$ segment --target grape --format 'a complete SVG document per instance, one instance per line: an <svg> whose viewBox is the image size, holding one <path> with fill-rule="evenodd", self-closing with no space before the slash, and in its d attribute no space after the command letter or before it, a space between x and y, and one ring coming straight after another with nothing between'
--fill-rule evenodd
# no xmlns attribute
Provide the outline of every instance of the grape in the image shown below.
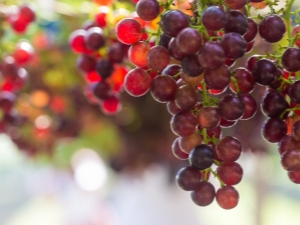
<svg viewBox="0 0 300 225"><path fill-rule="evenodd" d="M246 63L246 67L245 65L246 69L248 69L250 71L252 71L255 64L258 59L258 57L259 57L261 56L256 54L254 55L253 55L247 59Z"/></svg>
<svg viewBox="0 0 300 225"><path fill-rule="evenodd" d="M222 48L224 49L225 55L227 58L236 59L241 57L245 54L247 45L245 40L240 34L236 33L227 33L222 37L221 44Z"/></svg>
<svg viewBox="0 0 300 225"><path fill-rule="evenodd" d="M184 160L188 159L188 154L182 151L182 150L179 145L179 138L178 138L176 139L175 139L172 145L172 152L173 154L177 159Z"/></svg>
<svg viewBox="0 0 300 225"><path fill-rule="evenodd" d="M217 126L217 127L209 129L207 129L207 137L211 138L216 137L214 138L220 139L222 136L222 131L220 126Z"/></svg>
<svg viewBox="0 0 300 225"><path fill-rule="evenodd" d="M88 48L96 51L100 48L104 46L105 44L105 37L103 31L100 27L93 27L89 29L88 29L84 38L86 45Z"/></svg>
<svg viewBox="0 0 300 225"><path fill-rule="evenodd" d="M119 41L125 44L129 45L133 44L141 39L143 31L141 24L136 20L127 18L125 18L118 22L115 29L116 35Z"/></svg>
<svg viewBox="0 0 300 225"><path fill-rule="evenodd" d="M176 177L176 181L179 187L186 191L190 191L194 190L200 185L201 179L201 173L196 169L190 166L182 168L177 174Z"/></svg>
<svg viewBox="0 0 300 225"><path fill-rule="evenodd" d="M0 93L0 108L3 112L7 114L8 113L12 110L13 107L16 100L16 98L15 94L12 93L7 91L3 91L1 92Z"/></svg>
<svg viewBox="0 0 300 225"><path fill-rule="evenodd" d="M249 0L226 0L224 1L227 6L232 9L240 9L244 7L248 1Z"/></svg>
<svg viewBox="0 0 300 225"><path fill-rule="evenodd" d="M293 37L297 36L295 35L298 34L298 36L295 42L296 46L300 47L300 25L298 25L294 27L292 31L292 37Z"/></svg>
<svg viewBox="0 0 300 225"><path fill-rule="evenodd" d="M268 118L270 119L266 120L262 128L262 133L264 138L269 142L274 143L278 142L286 135L287 131L287 127L284 121L276 118Z"/></svg>
<svg viewBox="0 0 300 225"><path fill-rule="evenodd" d="M106 20L107 14L108 13L102 12L98 13L95 15L95 21L98 26L102 28L106 27L107 23L107 18Z"/></svg>
<svg viewBox="0 0 300 225"><path fill-rule="evenodd" d="M179 145L183 152L184 151L186 153L190 153L195 147L201 144L202 144L203 140L201 136L202 135L196 134L198 133L193 133L193 134L187 137L180 137L179 140Z"/></svg>
<svg viewBox="0 0 300 225"><path fill-rule="evenodd" d="M177 89L174 100L176 105L180 108L184 110L187 110L192 108L197 103L198 99L198 94L195 88L196 87L194 87L190 85L183 85Z"/></svg>
<svg viewBox="0 0 300 225"><path fill-rule="evenodd" d="M173 101L169 101L167 104L167 108L168 112L172 115L176 115L175 114L182 111L182 109L181 109L175 104L174 99Z"/></svg>
<svg viewBox="0 0 300 225"><path fill-rule="evenodd" d="M232 71L232 77L236 79L239 90L242 93L250 93L254 88L255 82L251 72L244 68L240 67ZM232 81L231 81L229 86L232 92L237 93L237 89L235 83Z"/></svg>
<svg viewBox="0 0 300 225"><path fill-rule="evenodd" d="M294 123L292 130L292 137L298 142L300 142L300 121L298 121Z"/></svg>
<svg viewBox="0 0 300 225"><path fill-rule="evenodd" d="M300 184L300 170L296 170L298 171L289 171L288 174L289 179L293 182L297 184Z"/></svg>
<svg viewBox="0 0 300 225"><path fill-rule="evenodd" d="M103 101L101 104L101 108L103 113L107 115L114 115L118 113L122 109L122 105L119 98L116 96L112 96L104 100Z"/></svg>
<svg viewBox="0 0 300 225"><path fill-rule="evenodd" d="M227 87L230 82L230 79L231 75L229 70L227 66L223 65L220 68L212 70L210 69L206 69L204 72L204 79L207 85L210 89L221 90Z"/></svg>
<svg viewBox="0 0 300 225"><path fill-rule="evenodd" d="M262 85L267 85L271 84L274 80L277 74L277 69L274 63L271 61L267 59L261 59L257 61L256 62L253 67L252 72L253 76L257 83L261 84Z"/></svg>
<svg viewBox="0 0 300 225"><path fill-rule="evenodd" d="M187 75L183 72L180 73L182 80L183 81L187 84L194 85L192 86L196 86L200 85L203 80L203 74L199 75L195 77L192 77Z"/></svg>
<svg viewBox="0 0 300 225"><path fill-rule="evenodd" d="M228 94L221 99L218 106L219 106L219 112L222 117L227 120L231 121L240 119L244 113L245 107L243 103L239 98L238 96L230 94Z"/></svg>
<svg viewBox="0 0 300 225"><path fill-rule="evenodd" d="M220 178L225 184L230 185L235 185L239 183L242 179L243 174L243 170L241 166L238 163L234 162L223 162L217 169L217 173Z"/></svg>
<svg viewBox="0 0 300 225"><path fill-rule="evenodd" d="M6 56L1 63L1 72L4 77L9 80L15 80L18 76L18 66L17 66L14 58L10 56Z"/></svg>
<svg viewBox="0 0 300 225"><path fill-rule="evenodd" d="M162 30L165 34L174 37L176 37L181 30L189 26L189 19L187 15L182 12L178 10L168 10L163 16L160 23Z"/></svg>
<svg viewBox="0 0 300 225"><path fill-rule="evenodd" d="M196 77L202 74L204 70L204 69L201 64L199 64L198 60L197 55L188 55L190 56L186 56L182 61L182 69L184 73L185 74L192 77Z"/></svg>
<svg viewBox="0 0 300 225"><path fill-rule="evenodd" d="M147 59L148 53L150 49L150 45L148 43L141 41L135 43L129 48L128 53L128 58L132 64L137 65L135 66L142 67L147 66Z"/></svg>
<svg viewBox="0 0 300 225"><path fill-rule="evenodd" d="M160 45L166 48L167 49L168 49L169 43L172 38L172 37L167 35L164 33L163 32L160 36L159 41L159 45Z"/></svg>
<svg viewBox="0 0 300 225"><path fill-rule="evenodd" d="M217 127L220 123L220 117L219 112L217 108L212 106L206 106L200 108L198 114L198 120L199 124L202 128L206 128L211 129Z"/></svg>
<svg viewBox="0 0 300 225"><path fill-rule="evenodd" d="M225 54L224 50L219 42L206 42L200 49L198 57L199 62L204 68L211 69L216 69L220 67L224 64L225 60Z"/></svg>
<svg viewBox="0 0 300 225"><path fill-rule="evenodd" d="M160 45L152 47L150 50L149 50L147 58L148 64L151 68L158 71L162 71L165 67L166 68L170 61L170 55L167 49L162 46L158 46Z"/></svg>
<svg viewBox="0 0 300 225"><path fill-rule="evenodd" d="M221 127L225 128L229 128L233 126L238 122L236 121L229 121L221 117L220 126Z"/></svg>
<svg viewBox="0 0 300 225"><path fill-rule="evenodd" d="M86 73L89 73L95 70L96 62L96 60L94 58L87 55L80 55L77 60L77 67L82 71Z"/></svg>
<svg viewBox="0 0 300 225"><path fill-rule="evenodd" d="M21 41L17 46L13 54L13 59L14 57L15 61L18 65L22 65L28 63L32 58L34 54L34 49L29 43L25 41Z"/></svg>
<svg viewBox="0 0 300 225"><path fill-rule="evenodd" d="M108 98L113 95L113 92L110 86L107 82L103 81L102 81L98 83L93 87L93 92L94 96L100 100L103 100Z"/></svg>
<svg viewBox="0 0 300 225"><path fill-rule="evenodd" d="M225 33L228 33L233 32L238 34L243 35L245 34L248 28L248 23L247 18L244 14L239 11L235 10L232 10L228 12L227 11L226 16L224 28Z"/></svg>
<svg viewBox="0 0 300 225"><path fill-rule="evenodd" d="M240 142L235 138L230 136L226 136L220 140L216 146L216 152L219 158L223 160L224 161L232 162L237 160L240 156L242 152L242 146Z"/></svg>
<svg viewBox="0 0 300 225"><path fill-rule="evenodd" d="M180 73L181 67L181 65L175 64L171 64L167 66L162 72L162 74L168 75L170 76L174 76Z"/></svg>
<svg viewBox="0 0 300 225"><path fill-rule="evenodd" d="M214 186L210 183L205 181L202 181L195 190L191 192L191 197L193 201L196 205L202 206L206 206L212 203L215 197L215 190Z"/></svg>
<svg viewBox="0 0 300 225"><path fill-rule="evenodd" d="M169 43L168 48L170 56L180 61L183 60L186 55L187 54L183 53L177 45L177 43L176 38L172 38Z"/></svg>
<svg viewBox="0 0 300 225"><path fill-rule="evenodd" d="M246 52L244 53L248 53L252 51L253 50L255 41L254 41L247 43Z"/></svg>
<svg viewBox="0 0 300 225"><path fill-rule="evenodd" d="M122 63L127 53L127 45L123 44L119 42L117 42L110 45L107 53L107 57L110 62L115 63Z"/></svg>
<svg viewBox="0 0 300 225"><path fill-rule="evenodd" d="M258 32L258 27L256 23L252 18L248 18L248 27L247 32L243 35L245 36L243 36L247 43L254 41L255 38Z"/></svg>
<svg viewBox="0 0 300 225"><path fill-rule="evenodd" d="M250 4L253 8L258 9L265 9L267 6L267 2L266 1L256 2L252 2L251 0Z"/></svg>
<svg viewBox="0 0 300 225"><path fill-rule="evenodd" d="M150 88L151 84L151 78L147 72L140 68L138 68L131 70L126 76L124 82L124 87L127 92L131 95L136 97L141 96L147 93Z"/></svg>
<svg viewBox="0 0 300 225"><path fill-rule="evenodd" d="M289 91L289 95L292 101L298 104L300 103L300 91L299 93L300 87L300 81L296 81L292 84L291 85Z"/></svg>
<svg viewBox="0 0 300 225"><path fill-rule="evenodd" d="M300 49L298 48L287 48L284 52L282 56L282 64L284 68L285 69L290 72L298 72L296 71L300 70Z"/></svg>
<svg viewBox="0 0 300 225"><path fill-rule="evenodd" d="M275 92L268 92L264 97L261 104L262 112L267 116L273 118L279 118L284 111L289 108L289 105L285 98L281 93Z"/></svg>
<svg viewBox="0 0 300 225"><path fill-rule="evenodd" d="M202 15L202 23L205 27L208 30L217 31L223 28L225 23L226 16L223 10L220 9L220 7L215 6L211 6L207 8L206 8Z"/></svg>
<svg viewBox="0 0 300 225"><path fill-rule="evenodd" d="M231 209L237 206L239 199L239 195L235 188L231 186L227 186L219 188L216 194L216 198L217 202L221 208L226 209Z"/></svg>
<svg viewBox="0 0 300 225"><path fill-rule="evenodd" d="M151 21L155 19L159 15L160 11L160 7L159 3L155 0L140 0L136 5L136 11L139 17L144 20L147 21Z"/></svg>
<svg viewBox="0 0 300 225"><path fill-rule="evenodd" d="M283 71L281 69L277 68L277 73L274 80L272 81L274 82L270 82L272 83L268 85L268 87L274 90L276 90L280 87L282 86Z"/></svg>
<svg viewBox="0 0 300 225"><path fill-rule="evenodd" d="M112 75L114 68L113 64L109 61L105 59L101 59L101 60L97 62L95 69L100 76L104 79L106 79L110 77Z"/></svg>
<svg viewBox="0 0 300 225"><path fill-rule="evenodd" d="M242 101L245 107L245 111L241 119L242 120L247 120L253 118L257 111L257 103L255 99L254 99L252 95L248 94L240 94L239 97Z"/></svg>
<svg viewBox="0 0 300 225"><path fill-rule="evenodd" d="M72 48L72 50L76 53L90 53L93 51L88 49L85 43L85 40L84 40L86 33L86 31L82 29L78 29L80 30L76 30L70 34L69 39L69 44Z"/></svg>
<svg viewBox="0 0 300 225"><path fill-rule="evenodd" d="M286 33L286 28L283 20L280 16L276 15L268 15L262 20L259 26L259 33L262 38L266 41L270 43L274 43L280 41L284 35L285 31Z"/></svg>
<svg viewBox="0 0 300 225"><path fill-rule="evenodd" d="M285 135L280 141L278 144L280 156L281 155L287 151L291 149L299 149L300 147L300 143L295 140L291 135Z"/></svg>
<svg viewBox="0 0 300 225"><path fill-rule="evenodd" d="M36 17L34 10L31 6L26 4L25 6L25 4L19 7L19 13L18 11L19 20L23 21L24 23L28 23L27 24L32 22L35 21Z"/></svg>
<svg viewBox="0 0 300 225"><path fill-rule="evenodd" d="M202 44L202 38L199 32L193 28L187 27L180 31L176 38L176 44L182 52L188 55L190 55L196 53L200 48Z"/></svg>
<svg viewBox="0 0 300 225"><path fill-rule="evenodd" d="M197 169L202 170L209 168L212 164L214 159L214 155L213 151L211 147L205 144L202 144L197 146L190 152L189 157L189 161L191 165Z"/></svg>
<svg viewBox="0 0 300 225"><path fill-rule="evenodd" d="M153 79L151 86L151 94L154 99L159 102L166 102L170 101L174 99L177 88L177 85L175 81L171 76L167 75L160 75L162 76L157 76L157 77Z"/></svg>
<svg viewBox="0 0 300 225"><path fill-rule="evenodd" d="M300 151L297 149L291 149L282 154L281 163L284 169L288 171L295 171L300 170Z"/></svg>
<svg viewBox="0 0 300 225"><path fill-rule="evenodd" d="M189 111L183 111L178 113L173 116L170 123L172 132L177 135L179 136L186 137L191 135L196 131L197 121L196 116L195 118L194 114Z"/></svg>

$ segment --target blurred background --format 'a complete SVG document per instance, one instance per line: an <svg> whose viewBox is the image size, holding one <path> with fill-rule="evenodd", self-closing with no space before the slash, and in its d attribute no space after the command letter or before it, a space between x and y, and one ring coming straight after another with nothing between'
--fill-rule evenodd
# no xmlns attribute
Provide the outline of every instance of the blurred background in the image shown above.
<svg viewBox="0 0 300 225"><path fill-rule="evenodd" d="M6 115L1 115L0 127L1 131L0 138L0 225L7 225L179 225L185 224L192 225L298 225L300 220L300 187L289 180L286 173L281 167L277 144L267 144L261 137L260 128L265 118L259 111L251 121L240 121L235 127L223 130L223 136L233 135L243 142L244 153L238 161L244 169L244 178L236 187L240 194L240 201L237 207L228 211L221 209L216 202L205 208L196 206L189 197L190 193L182 191L174 182L175 174L188 162L178 160L172 155L171 146L176 136L170 132L169 122L172 116L168 114L165 105L155 102L149 94L139 98L134 98L123 92L118 97L122 105L118 105L119 112L113 116L93 99L89 94L89 86L98 81L93 73L85 74L76 67L78 55L74 53L69 45L69 36L73 31L90 26L100 26L101 16L106 12L107 18L105 28L109 43L116 43L112 37L115 23L123 17L132 15L134 8L134 1L40 0L0 0L0 56L2 62L7 62L22 43L31 51L30 62L17 64L17 80L11 81L3 72L0 83L3 92L8 91L14 93L14 108ZM35 21L23 28L14 18L22 4L32 4L36 15ZM131 66L125 60L122 67L117 67L113 82L114 88L118 88L118 79L122 79ZM261 53L276 46L267 45L258 38L252 51L249 55ZM257 99L263 94L264 89L257 87L254 93ZM237 62L233 67L244 66L247 56ZM293 9L300 9L300 2L296 1ZM100 55L110 50L108 44Z"/></svg>

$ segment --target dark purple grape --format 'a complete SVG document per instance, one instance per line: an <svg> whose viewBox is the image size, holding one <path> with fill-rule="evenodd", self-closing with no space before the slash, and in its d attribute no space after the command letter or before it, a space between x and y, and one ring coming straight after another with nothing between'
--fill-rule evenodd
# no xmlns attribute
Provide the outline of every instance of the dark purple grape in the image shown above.
<svg viewBox="0 0 300 225"><path fill-rule="evenodd" d="M282 64L284 68L285 69L290 72L296 72L300 70L300 49L298 48L287 48L284 52L282 56Z"/></svg>
<svg viewBox="0 0 300 225"><path fill-rule="evenodd" d="M254 88L255 82L251 72L245 68L241 67L238 68L232 71L232 77L236 79L237 84L239 88L240 93L250 93ZM235 82L231 81L229 86L232 92L237 93L237 88Z"/></svg>
<svg viewBox="0 0 300 225"><path fill-rule="evenodd" d="M217 173L220 178L225 184L230 185L235 185L239 183L242 179L243 175L243 170L241 166L238 163L234 162L223 162L217 169Z"/></svg>
<svg viewBox="0 0 300 225"><path fill-rule="evenodd" d="M202 181L199 186L195 190L191 192L191 197L194 203L199 206L206 206L212 203L215 197L215 190L214 186L210 183L205 181Z"/></svg>
<svg viewBox="0 0 300 225"><path fill-rule="evenodd" d="M232 162L237 160L240 156L242 152L242 146L239 140L231 136L226 136L220 140L216 146L216 152L219 158L223 160L223 161Z"/></svg>
<svg viewBox="0 0 300 225"><path fill-rule="evenodd" d="M189 136L195 132L197 124L198 124L197 119L194 115L194 114L189 111L183 111L178 113L173 116L170 123L172 132L177 135L180 136L185 137Z"/></svg>
<svg viewBox="0 0 300 225"><path fill-rule="evenodd" d="M230 11L226 13L226 16L224 28L225 33L228 33L233 32L238 34L243 35L245 34L248 28L248 22L247 18L244 14L239 11L235 10L230 10Z"/></svg>
<svg viewBox="0 0 300 225"><path fill-rule="evenodd" d="M211 129L217 127L220 123L220 116L219 112L217 108L212 106L204 106L199 109L198 116L198 120L199 124L202 128L206 128Z"/></svg>
<svg viewBox="0 0 300 225"><path fill-rule="evenodd" d="M253 55L247 59L246 64L245 62L246 66L244 67L250 71L252 71L255 64L258 59L259 56L260 58L260 55L256 55L258 54L254 55Z"/></svg>
<svg viewBox="0 0 300 225"><path fill-rule="evenodd" d="M234 187L230 186L227 186L219 188L216 194L216 198L217 202L221 208L226 209L231 209L237 206L239 199L239 195L237 191Z"/></svg>
<svg viewBox="0 0 300 225"><path fill-rule="evenodd" d="M300 142L300 121L298 121L294 123L292 129L292 137L298 142Z"/></svg>
<svg viewBox="0 0 300 225"><path fill-rule="evenodd" d="M196 29L189 27L187 27L180 31L176 38L176 44L182 52L188 55L195 54L200 48L202 44L202 38L200 34Z"/></svg>
<svg viewBox="0 0 300 225"><path fill-rule="evenodd" d="M7 91L4 91L0 92L0 107L1 111L5 113L5 114L9 113L12 109L16 100L16 95L11 92Z"/></svg>
<svg viewBox="0 0 300 225"><path fill-rule="evenodd" d="M210 69L206 69L204 72L204 79L207 85L210 89L219 90L221 90L227 87L230 82L230 79L231 75L229 70L227 66L223 64L220 68L212 70Z"/></svg>
<svg viewBox="0 0 300 225"><path fill-rule="evenodd" d="M187 153L183 152L179 145L179 138L175 139L172 145L172 151L173 155L178 159L183 160L189 159L188 158L189 155Z"/></svg>
<svg viewBox="0 0 300 225"><path fill-rule="evenodd" d="M176 38L172 38L169 43L168 48L170 56L177 60L181 61L182 60L183 60L186 55L187 54L183 53L177 45Z"/></svg>
<svg viewBox="0 0 300 225"><path fill-rule="evenodd" d="M208 41L210 42L206 42L200 49L198 57L199 62L204 68L211 69L216 69L220 67L224 64L225 60L225 53L220 43L216 42Z"/></svg>
<svg viewBox="0 0 300 225"><path fill-rule="evenodd" d="M89 73L95 70L96 62L96 61L93 57L86 55L83 54L79 56L77 60L77 68L79 68L82 72Z"/></svg>
<svg viewBox="0 0 300 225"><path fill-rule="evenodd" d="M253 67L252 72L254 78L256 82L262 85L267 85L271 84L274 80L277 74L277 69L275 64L271 61L267 59L261 59L257 61L256 62Z"/></svg>
<svg viewBox="0 0 300 225"><path fill-rule="evenodd" d="M208 30L217 31L223 28L225 24L226 15L225 14L223 10L216 6L211 6L207 8L206 8L202 15L202 23L205 27Z"/></svg>
<svg viewBox="0 0 300 225"><path fill-rule="evenodd" d="M171 76L167 75L161 75L156 77L155 77L152 82L150 91L153 98L157 101L162 103L166 102L171 101L173 100L177 89L177 85L175 81Z"/></svg>
<svg viewBox="0 0 300 225"><path fill-rule="evenodd" d="M108 98L112 96L113 95L113 91L109 84L107 82L103 81L102 81L98 83L93 87L93 92L94 96L100 100L103 100Z"/></svg>
<svg viewBox="0 0 300 225"><path fill-rule="evenodd" d="M158 45L151 48L148 53L147 59L149 67L150 67L155 70L160 71L162 71L166 68L170 61L170 55L167 49L162 46Z"/></svg>
<svg viewBox="0 0 300 225"><path fill-rule="evenodd" d="M181 30L189 26L189 17L185 14L182 12L178 10L168 10L163 16L160 23L162 30L165 34L174 37L176 37Z"/></svg>
<svg viewBox="0 0 300 225"><path fill-rule="evenodd" d="M222 117L221 116L220 127L225 128L229 128L233 126L237 123L237 119L236 121L229 121L225 119Z"/></svg>
<svg viewBox="0 0 300 225"><path fill-rule="evenodd" d="M166 106L167 106L167 108L168 112L172 115L176 115L175 114L182 111L182 109L181 109L175 104L174 99L173 101L169 101Z"/></svg>
<svg viewBox="0 0 300 225"><path fill-rule="evenodd" d="M262 128L262 132L263 136L268 142L275 143L279 142L286 134L287 132L287 127L285 122L284 121L277 118L268 118L270 119L266 120Z"/></svg>
<svg viewBox="0 0 300 225"><path fill-rule="evenodd" d="M113 43L109 45L107 56L107 57L110 62L117 63L122 63L124 58L126 57L128 45L122 44L124 43L116 42L118 43Z"/></svg>
<svg viewBox="0 0 300 225"><path fill-rule="evenodd" d="M182 67L180 66L182 65L175 64L171 64L167 66L162 72L162 74L171 76L175 76L175 75L179 74L179 71L180 73Z"/></svg>
<svg viewBox="0 0 300 225"><path fill-rule="evenodd" d="M281 93L277 92L269 92L263 97L261 105L262 112L267 116L273 118L279 118L284 111L289 108L289 105L285 98Z"/></svg>
<svg viewBox="0 0 300 225"><path fill-rule="evenodd" d="M190 109L194 107L198 100L198 94L195 88L196 87L194 87L190 85L183 85L177 89L174 100L177 106L182 109L185 110L186 110Z"/></svg>
<svg viewBox="0 0 300 225"><path fill-rule="evenodd" d="M159 45L160 45L166 48L167 49L168 49L169 43L172 38L172 37L167 35L164 33L162 33L159 38Z"/></svg>
<svg viewBox="0 0 300 225"><path fill-rule="evenodd" d="M177 173L176 177L176 181L179 187L186 191L190 191L194 190L200 185L201 179L201 175L200 171L191 166L188 166L183 168Z"/></svg>
<svg viewBox="0 0 300 225"><path fill-rule="evenodd" d="M298 171L289 171L288 174L289 179L294 183L299 184L300 184L300 170L296 170Z"/></svg>
<svg viewBox="0 0 300 225"><path fill-rule="evenodd" d="M262 20L259 26L259 33L262 38L266 41L270 43L274 43L279 41L283 38L285 31L286 33L286 28L283 19L278 15L268 15Z"/></svg>
<svg viewBox="0 0 300 225"><path fill-rule="evenodd" d="M282 86L283 71L281 69L277 68L277 73L273 81L269 86L268 84L268 87L274 90L276 90L280 87Z"/></svg>
<svg viewBox="0 0 300 225"><path fill-rule="evenodd" d="M0 68L1 66L1 72L4 77L9 80L15 80L18 76L18 70L19 68L16 63L15 59L11 56L6 56L1 63Z"/></svg>
<svg viewBox="0 0 300 225"><path fill-rule="evenodd" d="M160 11L160 7L159 3L155 0L140 0L136 5L136 11L139 17L143 20L147 21L151 21L155 19L159 15Z"/></svg>
<svg viewBox="0 0 300 225"><path fill-rule="evenodd" d="M99 48L103 47L106 41L103 31L100 27L93 27L89 29L88 29L85 36L85 40L86 46L90 49L97 51Z"/></svg>
<svg viewBox="0 0 300 225"><path fill-rule="evenodd" d="M246 52L244 53L248 53L252 51L253 50L255 41L254 41L247 43Z"/></svg>
<svg viewBox="0 0 300 225"><path fill-rule="evenodd" d="M279 151L280 155L281 155L287 151L291 149L299 149L300 147L300 142L298 142L290 135L285 135L280 141L278 144Z"/></svg>
<svg viewBox="0 0 300 225"><path fill-rule="evenodd" d="M247 44L245 40L240 34L231 32L233 33L228 33L223 36L221 41L221 45L224 50L225 54L225 55L227 58L236 59L241 57L245 54L246 50Z"/></svg>
<svg viewBox="0 0 300 225"><path fill-rule="evenodd" d="M294 83L290 85L289 91L289 95L292 101L298 104L300 104L300 81L295 81Z"/></svg>
<svg viewBox="0 0 300 225"><path fill-rule="evenodd" d="M251 18L247 18L248 22L248 27L247 32L243 35L245 36L243 36L247 43L254 41L255 38L258 32L258 27L256 22Z"/></svg>
<svg viewBox="0 0 300 225"><path fill-rule="evenodd" d="M245 111L241 119L242 120L247 120L253 118L257 111L257 103L253 96L249 94L239 94L239 97L242 101L245 107Z"/></svg>
<svg viewBox="0 0 300 225"><path fill-rule="evenodd" d="M202 170L209 168L213 163L214 157L214 153L211 147L205 144L202 144L197 146L190 152L189 157L189 161L191 165L197 169Z"/></svg>
<svg viewBox="0 0 300 225"><path fill-rule="evenodd" d="M104 79L106 79L111 76L112 72L113 72L114 68L113 64L109 61L105 59L101 59L101 60L97 62L95 69L98 74Z"/></svg>
<svg viewBox="0 0 300 225"><path fill-rule="evenodd" d="M182 61L182 69L185 74L192 77L196 77L202 74L204 70L203 66L199 63L197 56L198 55L188 55L190 56L186 56Z"/></svg>
<svg viewBox="0 0 300 225"><path fill-rule="evenodd" d="M300 170L300 153L299 149L290 149L283 154L281 159L281 163L284 169L288 171L296 171Z"/></svg>
<svg viewBox="0 0 300 225"><path fill-rule="evenodd" d="M244 113L245 107L243 103L239 97L235 95L229 94L227 95L225 95L220 101L218 107L219 105L219 112L222 117L227 120L231 121L240 119Z"/></svg>

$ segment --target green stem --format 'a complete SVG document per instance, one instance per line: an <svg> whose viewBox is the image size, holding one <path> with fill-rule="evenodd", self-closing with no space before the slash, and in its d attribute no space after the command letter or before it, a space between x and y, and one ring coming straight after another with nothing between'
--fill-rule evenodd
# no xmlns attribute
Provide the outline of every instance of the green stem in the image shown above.
<svg viewBox="0 0 300 225"><path fill-rule="evenodd" d="M208 103L208 96L206 84L204 80L203 79L202 86L202 90L203 104L205 107Z"/></svg>
<svg viewBox="0 0 300 225"><path fill-rule="evenodd" d="M289 108L284 111L280 116L281 120L283 118L284 114L288 112L293 111L293 112L297 110L300 110L300 107L295 107L293 108Z"/></svg>
<svg viewBox="0 0 300 225"><path fill-rule="evenodd" d="M211 173L215 176L214 177L218 179L221 187L224 187L226 185L224 183L220 178L217 173L210 168L209 168Z"/></svg>
<svg viewBox="0 0 300 225"><path fill-rule="evenodd" d="M292 46L291 30L290 20L292 7L294 3L295 0L290 0L288 1L287 2L287 7L285 13L285 18L284 16L286 23L287 29L287 33L289 42L289 46Z"/></svg>
<svg viewBox="0 0 300 225"><path fill-rule="evenodd" d="M206 144L208 144L208 142L207 129L205 128L203 128L202 133L205 145Z"/></svg>
<svg viewBox="0 0 300 225"><path fill-rule="evenodd" d="M233 82L236 89L236 93L240 94L239 93L241 92L239 87L237 79L235 77L231 77L231 81Z"/></svg>

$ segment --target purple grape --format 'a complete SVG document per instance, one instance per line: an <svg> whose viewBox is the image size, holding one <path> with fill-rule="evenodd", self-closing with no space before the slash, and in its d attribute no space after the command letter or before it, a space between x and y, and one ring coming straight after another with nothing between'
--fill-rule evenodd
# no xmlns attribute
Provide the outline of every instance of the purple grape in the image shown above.
<svg viewBox="0 0 300 225"><path fill-rule="evenodd" d="M209 41L210 42L206 42L200 49L198 57L199 62L204 68L211 69L216 69L220 67L224 64L225 60L225 54L224 50L219 42L215 42Z"/></svg>
<svg viewBox="0 0 300 225"><path fill-rule="evenodd" d="M248 28L248 22L247 18L244 14L239 11L235 10L230 10L230 11L226 13L226 18L224 28L225 33L228 33L233 32L238 34L243 35L245 34Z"/></svg>
<svg viewBox="0 0 300 225"><path fill-rule="evenodd" d="M270 119L266 120L262 128L262 132L263 136L268 142L275 143L279 142L286 134L287 132L287 128L286 124L283 120L276 118L268 118Z"/></svg>
<svg viewBox="0 0 300 225"><path fill-rule="evenodd" d="M298 48L287 48L284 52L282 56L282 64L285 69L290 72L296 72L300 70L300 49Z"/></svg>
<svg viewBox="0 0 300 225"><path fill-rule="evenodd" d="M197 119L194 115L194 114L189 111L183 111L178 113L173 116L170 123L172 132L176 135L184 137L190 136L192 134L196 131L196 127L198 123L197 120Z"/></svg>
<svg viewBox="0 0 300 225"><path fill-rule="evenodd" d="M160 23L162 29L165 34L174 37L176 37L180 31L189 26L189 17L185 14L182 12L178 10L168 10L163 16Z"/></svg>
<svg viewBox="0 0 300 225"><path fill-rule="evenodd" d="M241 57L245 54L247 45L245 40L240 34L231 32L233 33L228 33L223 36L221 41L221 45L224 50L225 54L226 57L232 59L236 59Z"/></svg>
<svg viewBox="0 0 300 225"><path fill-rule="evenodd" d="M270 43L274 43L279 41L283 38L285 31L286 33L286 28L283 20L280 16L276 15L268 15L262 20L259 26L259 33L262 38L266 41Z"/></svg>
<svg viewBox="0 0 300 225"><path fill-rule="evenodd" d="M253 67L252 72L254 78L256 82L262 85L270 85L274 80L277 74L277 69L275 64L271 61L267 59L261 59L257 61L256 62Z"/></svg>
<svg viewBox="0 0 300 225"><path fill-rule="evenodd" d="M188 166L183 168L179 171L178 172L176 176L176 181L179 187L186 191L190 191L194 190L200 185L201 179L201 175L200 171L191 166Z"/></svg>
<svg viewBox="0 0 300 225"><path fill-rule="evenodd" d="M203 170L209 168L213 163L214 157L214 153L211 147L205 144L202 144L197 146L190 152L189 157L189 161L192 166L199 170Z"/></svg>
<svg viewBox="0 0 300 225"><path fill-rule="evenodd" d="M205 27L208 30L217 31L223 28L225 24L226 15L225 14L223 10L216 6L211 6L207 8L206 8L203 13L202 16L202 23Z"/></svg>

